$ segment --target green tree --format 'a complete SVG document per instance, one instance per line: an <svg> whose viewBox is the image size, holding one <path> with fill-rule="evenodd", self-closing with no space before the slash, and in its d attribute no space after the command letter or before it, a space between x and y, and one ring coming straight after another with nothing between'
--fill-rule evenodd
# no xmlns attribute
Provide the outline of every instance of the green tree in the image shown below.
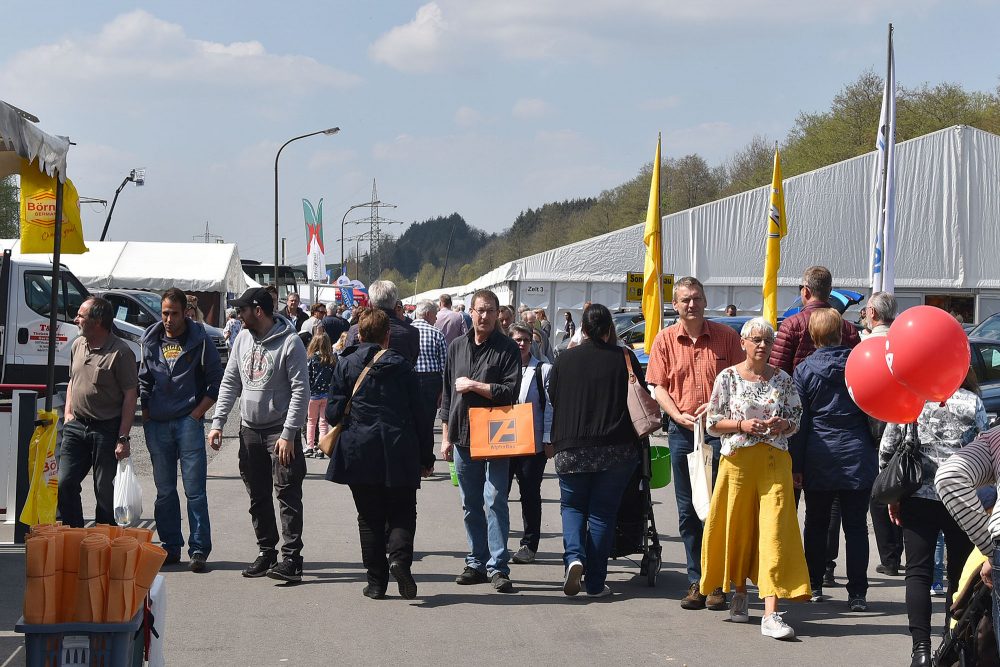
<svg viewBox="0 0 1000 667"><path fill-rule="evenodd" d="M0 180L0 238L20 238L20 216L19 189L15 176L10 176Z"/></svg>

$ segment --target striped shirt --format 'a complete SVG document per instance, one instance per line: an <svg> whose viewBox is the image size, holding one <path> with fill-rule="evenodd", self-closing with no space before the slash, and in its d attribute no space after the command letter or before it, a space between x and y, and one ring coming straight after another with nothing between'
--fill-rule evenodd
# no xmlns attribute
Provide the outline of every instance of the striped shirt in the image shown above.
<svg viewBox="0 0 1000 667"><path fill-rule="evenodd" d="M419 331L419 352L415 366L415 371L419 373L444 373L447 356L447 346L444 334L421 318L416 318L412 325Z"/></svg>
<svg viewBox="0 0 1000 667"><path fill-rule="evenodd" d="M974 441L961 449L939 466L935 480L936 489L942 501L951 515L983 554L989 556L994 552L994 539L1000 539L1000 512L995 512L991 515L986 514L977 495L977 488L989 485L995 485L1000 477L1000 428L994 428L983 433Z"/></svg>

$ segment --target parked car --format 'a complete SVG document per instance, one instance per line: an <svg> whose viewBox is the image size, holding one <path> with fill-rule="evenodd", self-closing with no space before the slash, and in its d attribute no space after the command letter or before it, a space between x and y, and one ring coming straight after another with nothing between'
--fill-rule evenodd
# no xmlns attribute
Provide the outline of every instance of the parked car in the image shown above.
<svg viewBox="0 0 1000 667"><path fill-rule="evenodd" d="M984 404L992 424L1000 412L1000 338L974 337L970 336L971 364L979 383Z"/></svg>
<svg viewBox="0 0 1000 667"><path fill-rule="evenodd" d="M980 338L994 340L1000 340L1000 313L996 313L988 317L979 324L974 326L968 334L970 338ZM963 325L964 328L969 325Z"/></svg>
<svg viewBox="0 0 1000 667"><path fill-rule="evenodd" d="M115 317L139 328L143 331L151 325L161 320L160 310L161 304L161 297L158 293L144 290L118 289L113 289L93 292L111 303L115 310ZM227 364L229 351L226 344L222 330L205 323L205 329L220 355L223 364Z"/></svg>

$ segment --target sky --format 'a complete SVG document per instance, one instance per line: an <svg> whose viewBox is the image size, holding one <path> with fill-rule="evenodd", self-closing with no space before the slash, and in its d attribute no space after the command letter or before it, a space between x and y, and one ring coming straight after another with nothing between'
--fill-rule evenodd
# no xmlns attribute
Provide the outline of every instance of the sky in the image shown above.
<svg viewBox="0 0 1000 667"><path fill-rule="evenodd" d="M716 166L759 135L783 140L799 113L827 110L833 95L868 69L884 73L887 24L893 22L897 80L902 87L953 81L970 90L995 91L1000 83L996 54L1000 1L907 0L613 0L462 0L350 2L176 0L146 3L50 1L41 17L32 3L9 3L4 9L6 30L0 48L0 98L39 117L42 130L72 139L67 170L82 196L109 200L132 168L146 168L145 186L125 185L113 214L108 240L191 242L208 231L238 245L241 257L270 262L274 252L274 164L279 146L299 135L339 126L339 134L304 138L285 147L279 161L279 221L290 264L304 262L306 240L302 199L323 200L327 261L340 256L340 219L351 205L370 201L373 178L381 201L397 205L382 215L403 222L387 229L398 236L412 222L458 212L472 225L494 233L508 227L522 210L571 198L595 196L630 179L653 158L657 133L662 132L664 158L697 153ZM108 210L88 203L82 210L86 239L99 238ZM368 227L348 224L348 237ZM347 219L365 217L362 208Z"/></svg>

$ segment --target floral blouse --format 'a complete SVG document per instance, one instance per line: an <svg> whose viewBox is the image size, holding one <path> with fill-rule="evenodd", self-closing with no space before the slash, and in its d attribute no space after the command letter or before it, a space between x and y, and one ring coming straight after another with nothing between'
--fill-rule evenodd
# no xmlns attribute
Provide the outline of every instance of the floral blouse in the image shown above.
<svg viewBox="0 0 1000 667"><path fill-rule="evenodd" d="M788 451L788 438L798 430L802 409L799 397L791 377L785 371L778 369L769 381L750 381L741 377L736 367L732 366L723 370L716 378L707 411L707 431L710 435L721 436L722 445L721 454L729 456L737 449L763 443L784 451ZM790 432L779 435L763 436L744 433L721 433L715 430L715 425L723 419L769 419L775 416L790 421L794 428Z"/></svg>

